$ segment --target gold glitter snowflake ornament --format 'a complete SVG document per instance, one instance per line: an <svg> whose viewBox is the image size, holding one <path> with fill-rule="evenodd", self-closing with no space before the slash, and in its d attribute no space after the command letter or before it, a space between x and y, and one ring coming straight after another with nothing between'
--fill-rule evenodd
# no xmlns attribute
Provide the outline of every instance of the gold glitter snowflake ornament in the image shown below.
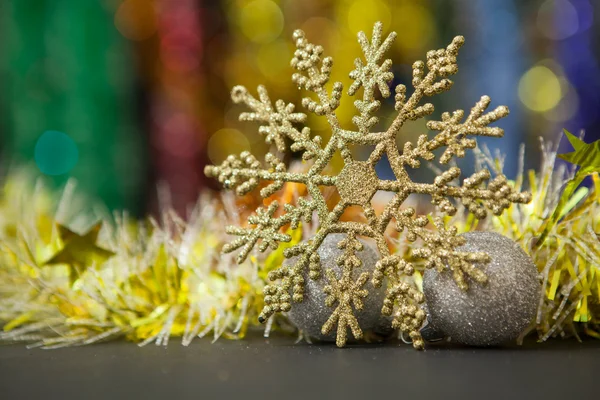
<svg viewBox="0 0 600 400"><path fill-rule="evenodd" d="M310 220L316 211L319 223L318 232L309 240L286 249L284 255L297 260L293 266L283 266L268 275L273 283L265 287L265 305L260 317L262 323L276 312L289 311L293 303L303 301L306 270L310 279L328 279L326 305L332 307L332 315L322 328L324 335L337 328L337 344L342 347L346 343L348 327L357 340L363 334L354 313L362 308L362 299L369 295L369 283L380 288L386 276L389 287L382 308L382 314L393 316L393 326L409 334L415 348L422 348L424 343L418 332L426 315L419 305L424 295L401 278L414 272L413 266L399 255L391 254L383 233L393 219L396 229L404 232L409 241L421 240L424 245L413 253L424 260L426 267L450 271L461 289L467 290L467 276L482 284L487 278L474 264L488 261L487 254L456 251L465 242L454 227L446 229L442 218L434 218L435 231L427 229L428 216L417 216L414 208L402 208L403 202L413 193L429 195L441 212L451 216L457 211L451 199L459 201L478 218L485 218L488 209L498 216L513 203L524 203L530 201L530 194L514 192L502 174L492 179L488 170L479 171L463 181L462 185L452 185L462 173L458 167L452 167L437 177L433 183L413 182L407 174L406 167L418 168L423 160L434 160L434 149L445 148L439 162L446 165L454 156L463 157L466 149L475 148L476 142L471 136L502 137L503 129L488 126L509 113L505 105L486 113L490 100L488 96L481 97L464 121L464 110L442 114L441 121L428 121L427 128L438 133L431 138L422 134L415 145L407 141L402 149L397 148L396 139L405 121L423 118L435 110L431 103L420 104L424 98L450 89L453 82L447 78L457 72L456 56L465 39L458 35L447 48L428 52L426 62L418 61L413 64L412 94L408 95L406 85L398 85L395 90L395 108L397 115L387 130L373 133L370 129L379 122L374 114L380 106L375 93L390 97L388 84L392 81L391 60L382 58L397 35L392 32L382 43L382 24L376 22L371 42L362 31L358 36L365 60L357 59L350 77L354 80L347 93L353 97L362 86L362 98L354 101L358 114L352 119L356 129L348 130L341 127L335 114L344 90L341 82L335 82L330 93L325 87L329 80L333 62L331 57L323 57L323 48L308 42L303 31L293 33L297 49L290 64L298 71L291 77L299 88L315 94L315 98L303 98L302 105L310 111L326 118L332 131L330 140L323 146L320 136L311 137L309 128L299 126L306 121L306 114L294 112L294 106L279 100L273 105L264 87L258 86L258 100L240 85L232 90L233 101L247 105L251 112L241 114L240 120L260 122L259 132L283 154L287 137L291 142L290 151L301 152L304 160L312 160L307 173L290 173L283 162L270 152L266 157L266 167L248 152L229 157L219 166L206 166L205 175L217 178L224 186L243 196L264 181L269 183L259 191L262 197L269 197L289 181L306 185L309 196L299 200L297 206L286 204L282 215L275 217L279 205L275 202L266 208L260 208L248 220L249 228L229 227L228 232L239 237L224 247L226 253L242 248L237 261L243 261L257 244L260 251L277 248L280 242L289 242L292 238L283 232L282 227L297 228L302 220ZM317 250L325 238L332 233L344 233L346 237L339 245L345 255L338 260L343 272L339 278L331 271L322 272ZM356 254L362 247L357 236L374 239L381 257L372 274L360 271L361 263ZM396 193L379 216L369 202L379 190ZM348 206L361 206L368 223L339 221ZM396 179L380 180L375 171L375 165L386 154ZM367 161L355 161L349 148L352 144L375 146ZM330 211L320 189L324 186L336 186L341 200ZM324 175L324 170L338 150L345 164L338 176Z"/></svg>

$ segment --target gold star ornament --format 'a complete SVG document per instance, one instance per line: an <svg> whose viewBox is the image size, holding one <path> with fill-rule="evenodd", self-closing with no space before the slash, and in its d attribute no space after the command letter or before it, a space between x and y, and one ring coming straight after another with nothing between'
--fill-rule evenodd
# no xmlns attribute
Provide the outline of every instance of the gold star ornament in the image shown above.
<svg viewBox="0 0 600 400"><path fill-rule="evenodd" d="M98 223L92 227L89 231L82 235L75 232L62 225L58 224L57 227L60 239L62 243L62 248L48 260L43 265L49 265L64 264L68 266L69 270L69 280L72 285L86 268L93 265L99 265L115 254L111 251L107 250L97 245L97 238L103 223Z"/></svg>

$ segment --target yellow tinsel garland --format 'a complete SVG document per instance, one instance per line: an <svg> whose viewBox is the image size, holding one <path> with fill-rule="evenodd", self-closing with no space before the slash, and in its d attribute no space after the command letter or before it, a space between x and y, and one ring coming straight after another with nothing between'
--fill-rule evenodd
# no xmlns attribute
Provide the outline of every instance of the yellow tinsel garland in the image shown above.
<svg viewBox="0 0 600 400"><path fill-rule="evenodd" d="M53 196L28 174L19 172L8 176L4 182L0 199L0 323L3 327L0 337L1 342L22 342L47 348L86 344L121 337L143 344L153 343L166 345L171 337L181 337L185 346L195 338L209 335L213 338L243 338L250 327L258 327L258 316L263 305L262 293L267 273L281 263L284 245L266 258L251 257L241 265L219 251L225 240L224 226L240 219L232 198L201 198L186 222L166 208L158 221L148 218L140 222L123 215L102 218L102 212L78 212L89 206L84 198L72 195L72 186L67 186L60 201L54 203ZM527 205L514 204L502 215L477 226L476 220L459 211L452 222L463 231L478 229L494 230L517 241L532 257L539 269L544 289L533 328L540 339L584 333L599 338L600 294L600 179L597 172L592 172L591 188L580 188L572 194L564 192L565 185L574 173L556 165L556 149L542 142L543 163L539 171L521 172L515 182L517 189L523 186L532 192L533 200ZM484 151L478 154L479 164L500 172L503 162ZM410 256L409 244L402 237L393 239L398 251ZM292 245L309 236L318 227L309 226L292 238ZM560 201L564 199L558 221L548 224ZM548 234L543 243L536 243L545 230ZM283 196L294 198L290 187ZM276 325L287 326L282 316Z"/></svg>
<svg viewBox="0 0 600 400"><path fill-rule="evenodd" d="M457 222L463 231L476 229L493 230L514 240L530 254L539 271L543 287L542 296L539 301L537 315L531 330L536 330L541 341L556 336L577 336L580 331L599 339L598 326L600 319L600 240L600 179L597 172L582 168L578 172L556 163L557 147L543 141L540 137L542 161L539 171L523 171L525 149L521 147L520 170L515 183L517 189L524 187L533 194L530 204L513 204L503 215L495 217L488 223L478 227L476 219L459 217ZM487 150L478 154L478 162L498 172L502 171L502 159L494 158ZM584 187L574 190L586 175L592 176L591 188ZM571 182L577 183L570 191Z"/></svg>
<svg viewBox="0 0 600 400"><path fill-rule="evenodd" d="M124 216L116 216L113 222L105 221L84 233L76 233L64 226L62 221L53 217L51 195L38 189L33 196L33 187L23 182L32 182L20 175L10 177L5 181L0 212L2 216L0 244L0 323L5 327L0 336L1 341L22 341L47 348L85 344L123 336L136 342L166 344L171 336L181 336L184 344L189 344L193 338L210 334L215 339L221 336L232 338L243 337L262 306L262 281L255 258L237 267L229 257L219 255L224 219L235 217L213 199L203 198L197 204L187 223L168 210L162 214L160 223L149 218L139 223ZM66 199L56 206L60 211Z"/></svg>

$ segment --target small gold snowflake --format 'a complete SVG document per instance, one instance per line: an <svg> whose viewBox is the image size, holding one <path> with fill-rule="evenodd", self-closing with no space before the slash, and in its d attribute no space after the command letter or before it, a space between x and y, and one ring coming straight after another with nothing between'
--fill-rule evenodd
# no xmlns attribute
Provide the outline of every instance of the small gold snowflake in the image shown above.
<svg viewBox="0 0 600 400"><path fill-rule="evenodd" d="M315 94L315 98L305 97L301 103L309 111L326 118L332 132L330 140L324 146L319 136L312 137L309 128L299 126L306 121L306 114L295 112L295 106L279 100L273 105L264 86L258 86L258 98L253 97L246 88L237 85L232 91L233 102L246 104L251 111L240 115L240 120L260 122L259 132L281 153L286 151L285 138L291 139L290 151L302 153L303 159L312 162L306 173L290 173L283 162L270 152L266 157L266 167L248 152L229 157L219 166L207 166L204 172L241 196L251 191L263 181L270 183L259 191L262 197L268 197L280 189L287 181L306 185L309 196L299 200L297 206L286 204L282 216L275 217L279 205L275 202L266 208L260 208L248 220L249 228L229 227L227 232L239 237L224 247L225 253L241 248L237 261L242 262L257 244L260 251L277 248L280 242L289 242L292 238L281 230L288 225L295 230L303 220L310 221L316 212L320 228L310 240L287 248L284 253L287 258L298 257L294 266L282 266L268 275L273 283L265 287L265 305L259 319L263 322L276 312L289 311L293 303L304 299L304 272L308 269L310 279L321 279L322 272L317 250L327 235L341 232L347 236L339 245L344 252L338 263L343 271L339 280L332 271L325 271L327 306L334 307L330 317L323 327L323 333L329 333L337 326L337 345L345 346L348 327L355 338L362 338L362 331L353 312L362 309L362 299L369 295L367 281L379 288L388 277L389 286L382 308L383 315L393 315L393 326L409 334L416 349L424 347L419 331L426 315L419 305L423 300L423 294L400 278L414 273L414 267L401 257L390 253L384 232L393 219L397 230L405 233L409 241L423 240L424 246L415 250L413 254L426 260L425 266L450 271L460 288L467 290L467 276L483 284L487 276L473 265L489 261L486 253L472 253L455 250L465 242L454 227L446 229L441 218L434 218L435 231L427 229L428 216L417 216L414 208L401 206L410 194L427 194L443 214L452 215L457 211L451 199L458 200L478 218L485 218L488 209L498 216L513 203L527 203L530 199L529 193L517 193L502 174L492 179L488 169L478 172L463 180L462 185L453 184L462 174L455 166L442 173L431 183L413 182L405 168L419 168L422 160L434 161L434 150L445 148L439 162L446 165L455 157L464 157L465 150L476 147L474 136L502 137L503 129L488 126L509 113L505 105L486 113L491 98L484 96L475 104L465 120L463 110L442 114L441 121L428 121L427 128L438 133L431 138L422 134L415 144L408 142L399 150L396 139L405 121L423 118L435 110L431 103L420 104L423 99L450 89L453 82L447 78L458 71L456 56L465 39L458 35L446 48L428 52L426 62L418 61L413 64L412 94L408 95L406 85L396 85L395 103L396 117L386 131L374 132L370 129L380 121L374 114L381 107L375 92L386 98L390 96L389 84L392 80L391 60L382 58L397 35L392 32L382 42L382 24L376 22L370 42L362 31L357 35L365 60L357 59L350 77L354 80L347 93L353 97L362 87L362 98L354 102L359 113L352 120L357 129L349 130L341 127L336 115L344 86L336 81L329 92L325 87L329 80L333 61L331 57L323 57L323 48L308 42L303 31L293 33L297 49L290 64L298 71L291 77L299 87ZM355 253L363 248L356 236L370 237L375 241L381 257L372 273L364 272L356 277L361 262ZM378 190L396 193L380 215L376 215L370 201ZM385 154L397 179L381 181L375 171L375 166ZM362 207L368 223L340 221L345 209L356 205ZM349 149L350 145L375 145L367 161L356 161ZM341 200L330 210L320 188L335 185ZM337 176L322 173L339 150L345 165Z"/></svg>

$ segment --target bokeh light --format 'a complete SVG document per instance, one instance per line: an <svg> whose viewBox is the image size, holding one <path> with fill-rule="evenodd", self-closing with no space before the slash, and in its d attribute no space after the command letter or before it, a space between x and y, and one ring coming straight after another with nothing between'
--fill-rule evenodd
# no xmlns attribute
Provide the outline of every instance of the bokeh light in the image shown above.
<svg viewBox="0 0 600 400"><path fill-rule="evenodd" d="M556 74L548 67L542 65L538 65L533 67L524 74L520 80L518 88L519 97L523 104L531 110L538 112L544 112L552 109L558 104L562 97L562 92L560 82Z"/></svg>
<svg viewBox="0 0 600 400"><path fill-rule="evenodd" d="M194 156L198 153L198 144L195 138L195 134L198 130L197 125L190 116L182 112L175 112L162 122L161 127L162 134L156 138L156 145L167 153L176 158L190 158Z"/></svg>
<svg viewBox="0 0 600 400"><path fill-rule="evenodd" d="M404 3L394 10L393 21L395 26L402 27L401 36L401 40L396 40L395 44L404 55L411 56L427 46L434 35L435 23L431 14L424 6L414 3Z"/></svg>
<svg viewBox="0 0 600 400"><path fill-rule="evenodd" d="M591 28L593 24L594 20L594 8L591 3L587 0L579 0L578 4L578 8L579 32L585 31Z"/></svg>
<svg viewBox="0 0 600 400"><path fill-rule="evenodd" d="M161 59L164 65L169 69L175 72L189 72L195 70L199 66L201 58L201 53L196 53L189 50L191 49L200 48L200 39L197 33L190 30L179 29L171 32L165 33L161 41Z"/></svg>
<svg viewBox="0 0 600 400"><path fill-rule="evenodd" d="M75 166L79 159L79 152L77 146L71 137L62 132L56 131L45 131L39 138L36 143L34 151L34 158L37 166L42 173L53 176L65 174L71 171Z"/></svg>
<svg viewBox="0 0 600 400"><path fill-rule="evenodd" d="M254 63L250 55L246 53L241 52L229 55L225 61L223 74L225 85L229 90L236 85L242 83L248 84L250 86L257 86L246 83L252 79L248 78L253 76ZM242 76L244 80L241 79Z"/></svg>
<svg viewBox="0 0 600 400"><path fill-rule="evenodd" d="M330 19L323 17L312 17L303 22L300 28L306 33L307 37L319 37L322 41L322 45L328 48L339 46L342 39L339 30L339 28L335 22Z"/></svg>
<svg viewBox="0 0 600 400"><path fill-rule="evenodd" d="M234 154L239 155L242 151L251 151L251 146L249 141L243 133L236 129L226 128L216 131L210 138L208 144L208 157L212 163L219 164L226 159L229 154Z"/></svg>
<svg viewBox="0 0 600 400"><path fill-rule="evenodd" d="M541 5L538 11L537 20L537 26L544 36L554 40L560 40L568 38L578 32L579 28L579 20L576 8L567 0L548 0Z"/></svg>
<svg viewBox="0 0 600 400"><path fill-rule="evenodd" d="M385 2L378 0L355 0L348 9L347 19L349 29L353 32L357 32L362 31L370 33L373 28L373 24L378 21L382 22L384 26L389 27L392 19L391 10Z"/></svg>
<svg viewBox="0 0 600 400"><path fill-rule="evenodd" d="M291 59L294 50L289 41L279 39L275 41L261 45L258 50L256 56L256 63L260 72L266 76L271 82L280 83L289 80L289 60Z"/></svg>
<svg viewBox="0 0 600 400"><path fill-rule="evenodd" d="M563 94L563 97L558 105L544 114L545 118L549 121L557 123L563 123L569 120L575 116L580 106L579 102L579 98L574 87L572 87L566 79L560 80Z"/></svg>
<svg viewBox="0 0 600 400"><path fill-rule="evenodd" d="M519 144L536 145L533 136L557 134L563 127L575 131L586 129L588 137L598 130L598 13L597 0L499 0L447 2L432 0L102 0L85 7L63 7L64 0L39 0L26 7L24 0L5 0L0 24L7 34L0 62L6 86L5 103L7 150L31 158L39 134L52 127L67 133L77 142L82 157L71 174L105 198L121 196L125 174L138 183L136 195L146 196L139 184L152 188L157 180L169 184L177 204L195 202L195 190L211 183L203 178L202 166L208 162L219 163L231 152L250 150L259 157L270 149L255 125L239 121L239 113L248 108L232 102L228 93L234 85L244 85L255 97L258 84L265 85L273 102L280 98L308 115L305 125L326 141L332 133L326 118L319 117L302 107L302 98L317 95L298 88L291 78L294 70L289 63L295 49L292 32L302 28L310 42L321 45L334 62L328 92L336 81L342 82L345 94L352 81L348 75L357 57L364 59L356 34L362 30L370 37L375 21L383 22L383 39L393 30L399 35L383 58L393 59L391 88L403 82L411 93L411 63L424 59L427 50L445 47L457 33L465 36L466 43L459 56L460 72L452 77L457 88L433 99L436 109L431 118L438 119L441 112L469 108L481 94L490 95L494 105L506 104L512 115L497 124L507 132L519 132L500 141L480 141L506 154L508 176ZM363 96L361 88L354 97L344 95L335 116L343 129L354 129L352 119L358 112L353 102ZM386 99L376 92L381 105L375 130L384 130L395 116L393 95ZM406 123L400 138L402 142L427 132L426 126ZM148 201L134 204L154 210L152 192ZM138 177L127 165L141 160ZM100 170L108 183L91 179ZM298 159L300 153L290 153L289 160ZM532 167L537 161L534 156L528 162ZM360 157L360 147L351 148ZM127 158L117 166L115 159ZM53 180L61 183L68 175Z"/></svg>
<svg viewBox="0 0 600 400"><path fill-rule="evenodd" d="M238 20L239 27L245 36L252 41L258 43L268 43L274 40L281 34L284 24L284 19L283 14L280 8L275 2L268 0L254 0L239 9Z"/></svg>
<svg viewBox="0 0 600 400"><path fill-rule="evenodd" d="M131 40L140 41L147 39L153 35L157 29L157 20L153 2L146 0L125 0L119 7L115 15L114 22L117 29L123 36Z"/></svg>

